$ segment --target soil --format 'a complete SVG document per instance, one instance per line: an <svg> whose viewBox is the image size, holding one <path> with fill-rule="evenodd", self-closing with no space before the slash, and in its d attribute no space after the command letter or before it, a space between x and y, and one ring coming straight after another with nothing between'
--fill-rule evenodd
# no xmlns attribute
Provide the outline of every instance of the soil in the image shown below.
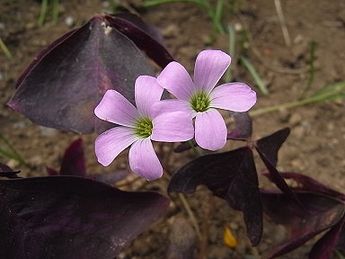
<svg viewBox="0 0 345 259"><path fill-rule="evenodd" d="M247 53L249 59L267 84L269 89L269 94L265 96L258 91L258 101L256 109L280 104L300 98L308 82L308 64L311 41L316 43L315 77L307 93L312 93L332 83L345 80L345 1L335 1L331 4L323 0L281 1L288 31L291 38L291 46L286 45L273 1L257 0L238 0L234 10L224 16L224 21L248 30L251 40ZM16 149L31 167L21 169L24 176L46 175L46 166L58 168L64 150L72 140L81 136L46 128L34 124L23 116L7 108L5 104L14 93L16 81L23 70L43 47L72 28L81 24L97 13L102 13L110 8L107 2L92 0L61 1L59 18L56 24L48 20L42 27L37 25L41 2L32 0L2 0L0 4L0 36L14 56L9 60L0 50L0 102L3 106L0 110L0 132ZM345 190L345 117L343 116L345 105L342 100L320 104L305 106L289 110L283 110L254 117L254 137L260 137L269 134L283 127L292 127L292 133L280 153L279 169L307 174L340 191ZM273 225L266 220L263 240L258 247L252 249L246 236L241 214L229 208L224 201L210 196L205 188L201 188L196 193L187 197L201 228L204 241L203 247L205 258L265 258L265 252L286 238L286 232L283 227ZM217 35L206 12L192 4L168 4L143 10L141 1L132 2L130 6L135 6L144 20L158 28L164 37L165 44L174 57L192 71L196 55L203 49L208 48L228 50L228 40L226 36ZM173 201L169 213L149 230L144 233L120 254L119 258L166 258L170 240L175 238L171 233L179 233L180 226L190 225L189 218L177 195L172 197ZM126 154L122 154L110 168L105 169L97 164L93 150L93 143L96 135L82 136L85 142L88 165L88 171L98 173L128 168ZM161 147L161 158L166 162L168 157L171 172L191 159L194 154L180 155L170 155L171 145ZM166 193L167 177L152 183L139 180L122 188L128 190L159 190ZM255 82L246 70L233 62L233 78L255 86ZM229 225L238 242L236 248L228 248L223 241L223 233L225 225ZM306 258L312 242L307 245L281 258ZM20 167L16 161L0 157L0 161L16 168ZM129 174L128 181L135 177ZM124 6L129 6L129 2L124 2ZM231 142L227 149L233 148Z"/></svg>

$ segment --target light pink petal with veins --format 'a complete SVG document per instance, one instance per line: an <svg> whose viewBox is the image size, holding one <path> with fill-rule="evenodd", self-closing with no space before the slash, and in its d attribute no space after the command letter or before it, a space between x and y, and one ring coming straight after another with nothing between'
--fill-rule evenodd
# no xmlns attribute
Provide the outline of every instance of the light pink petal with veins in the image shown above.
<svg viewBox="0 0 345 259"><path fill-rule="evenodd" d="M105 94L100 102L95 109L94 112L97 117L103 120L114 123L129 127L134 127L135 120L139 115L137 109L123 96L115 90L108 90Z"/></svg>
<svg viewBox="0 0 345 259"><path fill-rule="evenodd" d="M137 137L133 134L133 130L131 128L123 127L119 126L106 131L97 137L95 144L95 151L98 162L104 166L108 166L121 152L137 140Z"/></svg>
<svg viewBox="0 0 345 259"><path fill-rule="evenodd" d="M256 92L252 90L249 86L244 83L227 83L229 84L224 84L217 87L211 92L211 102L210 106L221 109L233 111L238 112L246 112L255 105L257 99L256 96Z"/></svg>
<svg viewBox="0 0 345 259"><path fill-rule="evenodd" d="M152 106L152 116L155 117L163 113L177 112L178 111L183 112L187 114L191 117L195 117L196 113L191 107L190 103L189 102L177 99L170 99L166 100L163 100L156 103Z"/></svg>
<svg viewBox="0 0 345 259"><path fill-rule="evenodd" d="M162 94L164 89L159 85L156 78L151 76L140 76L136 79L135 86L135 99L137 108L140 114L147 117L151 118L151 108L154 103L160 101Z"/></svg>
<svg viewBox="0 0 345 259"><path fill-rule="evenodd" d="M170 113L163 113L153 119L153 128L152 132L151 139L156 141L171 142L180 142L189 140L194 137L194 129L192 119L190 115L186 113L182 112L174 112Z"/></svg>
<svg viewBox="0 0 345 259"><path fill-rule="evenodd" d="M161 177L163 173L163 169L161 164L154 150L151 140L148 138L144 139L141 139L135 142L131 147L129 153L129 164L132 171L140 176L145 178L150 181L157 179Z"/></svg>
<svg viewBox="0 0 345 259"><path fill-rule="evenodd" d="M189 100L191 96L195 91L195 87L190 76L184 67L180 64L174 61L168 64L163 70L157 78L159 84L172 94L177 98L183 100Z"/></svg>
<svg viewBox="0 0 345 259"><path fill-rule="evenodd" d="M195 122L195 140L199 146L205 149L214 151L222 148L225 146L227 137L227 130L225 122L221 115L217 110L213 109L209 109L208 111L197 114Z"/></svg>
<svg viewBox="0 0 345 259"><path fill-rule="evenodd" d="M231 62L231 57L223 51L217 50L205 50L200 52L196 59L194 73L194 82L197 88L203 90L207 93L210 93L220 79L223 75L229 66Z"/></svg>

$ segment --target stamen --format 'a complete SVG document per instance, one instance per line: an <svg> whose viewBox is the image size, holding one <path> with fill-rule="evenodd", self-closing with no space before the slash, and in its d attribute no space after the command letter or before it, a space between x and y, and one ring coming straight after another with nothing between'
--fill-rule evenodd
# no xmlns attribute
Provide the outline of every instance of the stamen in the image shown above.
<svg viewBox="0 0 345 259"><path fill-rule="evenodd" d="M149 118L145 118L145 117L137 120L135 127L135 133L138 137L142 138L146 138L151 136L153 127L152 120Z"/></svg>
<svg viewBox="0 0 345 259"><path fill-rule="evenodd" d="M191 97L190 103L192 108L197 112L203 112L209 109L209 108L211 101L207 93L206 93L202 91L195 94Z"/></svg>

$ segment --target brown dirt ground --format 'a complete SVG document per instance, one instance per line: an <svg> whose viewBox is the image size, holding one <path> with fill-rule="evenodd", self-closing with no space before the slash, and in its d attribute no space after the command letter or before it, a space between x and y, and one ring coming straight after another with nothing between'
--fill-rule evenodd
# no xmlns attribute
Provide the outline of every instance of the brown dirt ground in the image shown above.
<svg viewBox="0 0 345 259"><path fill-rule="evenodd" d="M345 2L337 1L307 0L303 1L293 0L283 2L283 8L292 42L290 48L285 45L277 15L273 1L257 0L237 0L240 4L234 15L226 17L226 22L240 24L248 29L253 41L248 52L251 61L268 84L270 92L268 96L259 95L257 109L294 100L300 96L306 84L307 78L308 43L312 41L317 42L315 79L311 87L310 92L320 89L326 85L338 81L345 80ZM286 126L292 127L292 134L281 151L279 168L285 170L303 172L341 191L345 189L345 131L344 102L334 102L265 114L254 118L254 136L259 137ZM40 49L70 29L65 22L66 17L72 17L76 25L80 25L96 13L100 13L107 8L104 2L93 0L62 1L60 18L56 26L49 22L39 28L36 23L40 8L39 1L29 0L2 0L0 4L0 36L14 55L13 60L8 60L0 51L0 102L4 105L14 92L14 82ZM246 237L240 213L233 211L221 199L211 198L203 188L188 198L199 221L206 220L208 224L208 241L207 258L261 258L266 250L285 238L284 228L266 223L263 240L257 248L251 248ZM166 45L176 59L192 69L197 52L205 48L228 49L227 37L215 36L209 18L198 8L189 4L168 4L160 7L151 8L141 13L145 20L158 28L165 38ZM46 165L57 168L64 150L71 140L77 138L75 134L49 129L35 125L21 115L3 106L0 111L0 131L13 145L30 165L30 169L23 168L23 175L44 175ZM172 196L174 201L167 216L133 242L131 246L121 254L120 258L164 258L169 242L169 233L177 217L188 217L176 196ZM93 143L95 135L83 136L86 146L89 172L105 172L103 168L97 164L93 152ZM128 190L149 189L158 189L164 192L168 180L164 179L148 184L141 180L124 188ZM226 247L223 242L223 231L226 224L230 225L239 242L234 250ZM170 157L170 172L190 159L192 154L186 155L174 155ZM235 78L253 85L253 80L245 70L237 66L234 72ZM309 250L307 245L281 258L306 258ZM127 168L126 154L123 154L107 171L123 168ZM166 162L168 151L171 146L163 146L161 156ZM14 167L18 166L15 161L4 159L0 157L0 161ZM206 198L213 200L209 203L202 202ZM253 48L259 54L254 55Z"/></svg>

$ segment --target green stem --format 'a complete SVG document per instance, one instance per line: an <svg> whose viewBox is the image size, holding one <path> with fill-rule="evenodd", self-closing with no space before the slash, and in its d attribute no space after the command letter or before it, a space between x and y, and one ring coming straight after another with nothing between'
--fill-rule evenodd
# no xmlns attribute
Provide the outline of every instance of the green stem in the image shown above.
<svg viewBox="0 0 345 259"><path fill-rule="evenodd" d="M340 97L339 93L336 93L333 92L329 93L321 94L319 95L310 97L303 100L290 102L265 108L263 108L251 111L250 114L252 117L261 115L267 113L269 113L284 109L288 109L297 107L301 106L320 102L328 100L335 98Z"/></svg>

